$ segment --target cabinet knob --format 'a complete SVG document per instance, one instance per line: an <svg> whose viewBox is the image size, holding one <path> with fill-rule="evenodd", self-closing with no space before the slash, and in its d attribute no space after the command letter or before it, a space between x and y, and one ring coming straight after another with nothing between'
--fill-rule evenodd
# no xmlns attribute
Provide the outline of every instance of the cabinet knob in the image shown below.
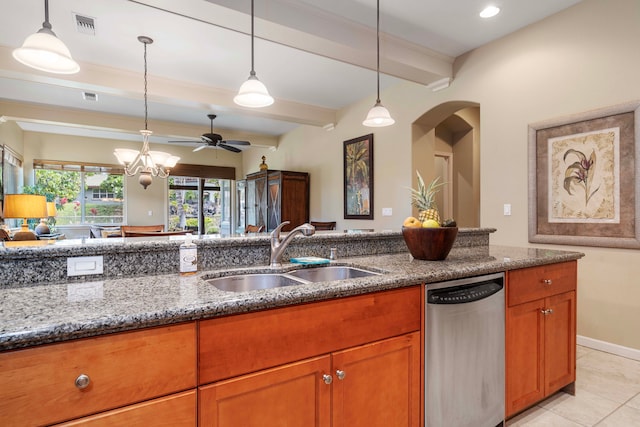
<svg viewBox="0 0 640 427"><path fill-rule="evenodd" d="M549 315L553 313L553 309L541 309L541 313L544 315Z"/></svg>
<svg viewBox="0 0 640 427"><path fill-rule="evenodd" d="M553 281L550 279L543 279L542 282L546 285L552 285Z"/></svg>
<svg viewBox="0 0 640 427"><path fill-rule="evenodd" d="M336 375L339 380L343 380L346 376L346 373L344 371L340 370L336 370Z"/></svg>
<svg viewBox="0 0 640 427"><path fill-rule="evenodd" d="M332 376L327 374L324 374L322 377L323 380L325 384L329 384L328 385L332 383Z"/></svg>
<svg viewBox="0 0 640 427"><path fill-rule="evenodd" d="M90 383L90 379L89 375L81 374L76 378L75 382L75 386L79 389L84 389L88 387Z"/></svg>

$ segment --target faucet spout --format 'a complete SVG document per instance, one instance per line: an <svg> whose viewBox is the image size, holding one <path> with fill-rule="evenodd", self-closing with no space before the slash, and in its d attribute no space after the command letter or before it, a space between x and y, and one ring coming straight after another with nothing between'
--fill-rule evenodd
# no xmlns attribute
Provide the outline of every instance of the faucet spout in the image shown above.
<svg viewBox="0 0 640 427"><path fill-rule="evenodd" d="M280 224L271 232L270 239L271 246L270 265L272 267L281 267L281 260L285 249L296 234L301 234L304 236L312 236L315 232L315 227L307 223L305 223L291 230L287 236L283 239L280 238L280 233L282 228L290 223L289 221L285 221Z"/></svg>

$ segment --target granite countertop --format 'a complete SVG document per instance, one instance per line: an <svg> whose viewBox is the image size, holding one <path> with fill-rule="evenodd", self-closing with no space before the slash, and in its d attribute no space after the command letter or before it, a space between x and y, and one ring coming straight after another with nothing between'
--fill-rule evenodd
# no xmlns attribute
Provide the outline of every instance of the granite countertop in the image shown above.
<svg viewBox="0 0 640 427"><path fill-rule="evenodd" d="M539 265L580 259L583 253L543 249L488 246L484 247L453 249L445 261L427 261L413 260L408 252L338 259L332 264L357 266L385 274L362 278L300 285L238 293L221 291L204 281L210 277L251 272L275 272L268 267L251 267L204 271L192 276L169 274L143 277L115 278L98 281L51 284L41 283L25 285L14 284L0 288L0 351L142 328L215 317L308 302L330 299L426 283L431 283ZM285 264L278 271L284 272L301 267L293 264Z"/></svg>

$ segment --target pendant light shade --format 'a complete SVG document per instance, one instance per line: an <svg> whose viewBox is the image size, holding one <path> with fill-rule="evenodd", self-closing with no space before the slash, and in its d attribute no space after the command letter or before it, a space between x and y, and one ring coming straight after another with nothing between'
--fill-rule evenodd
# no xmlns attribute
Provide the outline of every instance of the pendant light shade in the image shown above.
<svg viewBox="0 0 640 427"><path fill-rule="evenodd" d="M241 86L238 93L234 98L235 103L241 106L255 108L265 107L274 104L274 99L270 95L265 85L256 77L255 72L252 70L249 77Z"/></svg>
<svg viewBox="0 0 640 427"><path fill-rule="evenodd" d="M69 50L63 42L55 35L49 22L48 5L48 0L45 0L45 20L42 27L38 32L27 37L21 47L13 50L13 57L18 61L28 66L42 71L60 74L72 74L77 73L80 69L79 65L72 58Z"/></svg>
<svg viewBox="0 0 640 427"><path fill-rule="evenodd" d="M392 125L396 122L391 116L388 110L382 104L380 98L380 44L379 29L380 11L379 0L377 0L377 97L375 105L370 109L365 120L363 121L363 125L369 127L383 127Z"/></svg>
<svg viewBox="0 0 640 427"><path fill-rule="evenodd" d="M378 99L375 105L369 111L366 118L363 122L363 125L369 127L383 127L395 124L395 120L391 117L389 112L386 107L383 106Z"/></svg>
<svg viewBox="0 0 640 427"><path fill-rule="evenodd" d="M259 108L268 106L274 104L274 99L270 95L266 87L257 77L254 68L254 0L251 0L251 69L249 77L241 86L238 93L234 98L234 102L241 106L252 108Z"/></svg>

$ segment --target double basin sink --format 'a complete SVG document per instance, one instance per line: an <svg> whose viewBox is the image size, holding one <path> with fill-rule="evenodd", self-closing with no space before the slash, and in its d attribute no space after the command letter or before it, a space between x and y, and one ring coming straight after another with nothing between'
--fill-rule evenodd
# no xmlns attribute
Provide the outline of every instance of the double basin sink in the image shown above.
<svg viewBox="0 0 640 427"><path fill-rule="evenodd" d="M379 273L354 267L344 266L327 266L321 267L304 268L283 273L254 273L235 275L210 279L206 281L220 290L234 292L242 292L311 283L360 278L369 276L380 275Z"/></svg>

